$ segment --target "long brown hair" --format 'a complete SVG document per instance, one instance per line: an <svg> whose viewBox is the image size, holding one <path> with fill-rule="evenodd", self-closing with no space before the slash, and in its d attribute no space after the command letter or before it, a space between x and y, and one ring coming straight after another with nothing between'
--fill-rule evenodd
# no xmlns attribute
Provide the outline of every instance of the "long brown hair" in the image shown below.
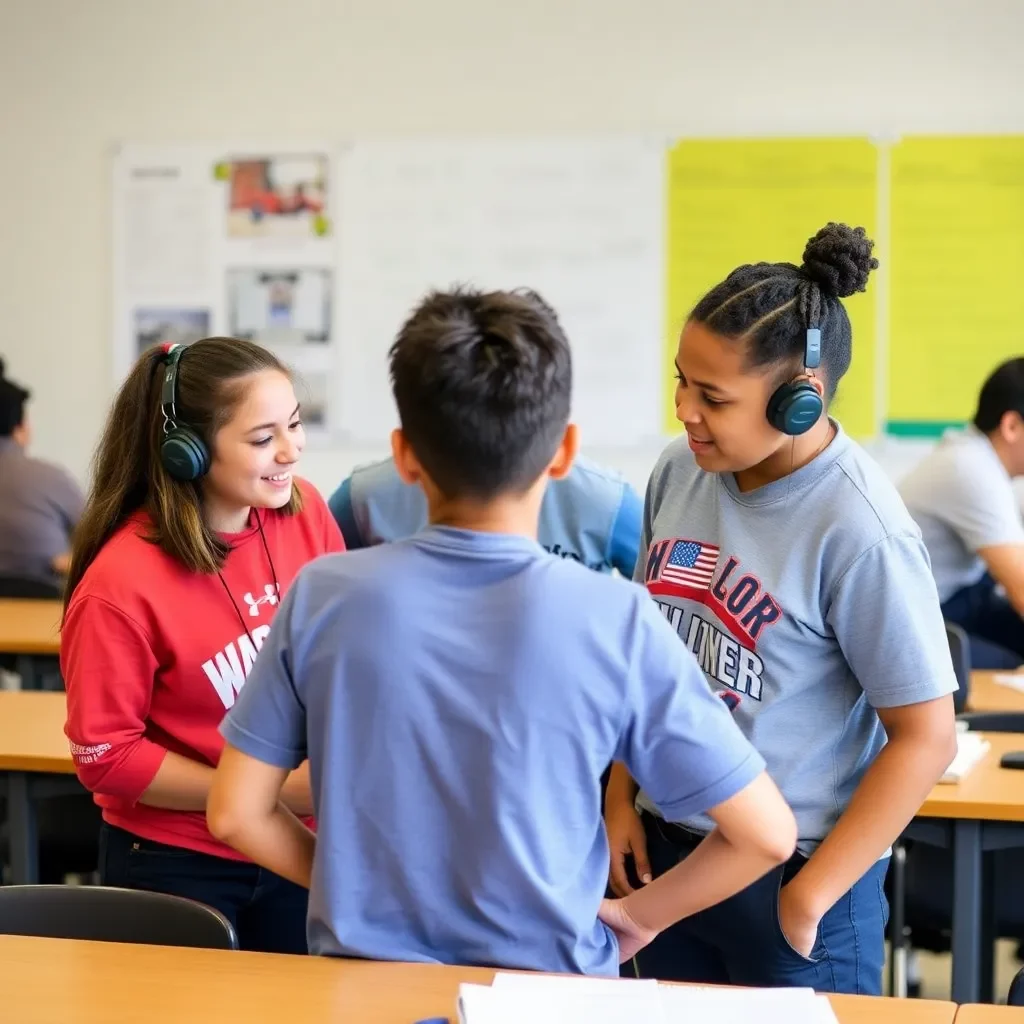
<svg viewBox="0 0 1024 1024"><path fill-rule="evenodd" d="M103 546L130 515L144 508L154 525L147 539L194 573L214 573L221 567L229 548L208 526L203 515L203 499L199 482L181 482L171 477L162 464L159 452L164 430L159 367L164 358L163 346L156 346L143 353L118 391L93 459L91 490L81 519L73 535L71 563L64 592L65 612L78 584ZM196 431L212 451L215 434L230 419L246 392L246 378L263 370L274 369L290 377L288 370L271 352L249 341L214 336L194 342L179 360L175 406L178 422ZM294 487L288 504L280 511L293 515L301 509L301 493Z"/></svg>

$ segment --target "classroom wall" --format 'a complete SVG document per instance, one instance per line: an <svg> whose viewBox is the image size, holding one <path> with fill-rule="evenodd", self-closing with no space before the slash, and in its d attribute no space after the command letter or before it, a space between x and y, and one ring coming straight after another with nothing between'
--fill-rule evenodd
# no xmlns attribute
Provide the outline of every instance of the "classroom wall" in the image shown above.
<svg viewBox="0 0 1024 1024"><path fill-rule="evenodd" d="M697 135L1024 131L1024 76L1019 44L1024 35L1022 0L801 0L710 2L697 0L336 0L0 0L0 350L12 376L33 387L37 454L60 460L82 479L110 394L110 150L118 140L165 142L267 137L300 140L381 134L644 132ZM332 449L308 454L304 473L327 490L356 462L385 450L385 438L375 450ZM641 487L656 451L590 451L619 467ZM877 446L878 457L894 476L904 471L924 448L890 443Z"/></svg>

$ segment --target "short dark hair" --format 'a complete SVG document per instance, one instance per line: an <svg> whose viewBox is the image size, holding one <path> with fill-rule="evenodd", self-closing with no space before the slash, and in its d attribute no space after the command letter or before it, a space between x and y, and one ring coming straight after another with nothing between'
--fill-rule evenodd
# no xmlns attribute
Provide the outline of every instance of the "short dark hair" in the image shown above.
<svg viewBox="0 0 1024 1024"><path fill-rule="evenodd" d="M24 407L31 396L30 392L5 377L4 364L0 359L0 437L9 437L24 421Z"/></svg>
<svg viewBox="0 0 1024 1024"><path fill-rule="evenodd" d="M389 352L391 384L403 432L427 474L445 496L485 499L505 493L521 493L534 483L552 459L563 436L570 414L572 373L570 346L553 309L537 294L528 290L482 292L467 287L446 292L434 291L425 298L402 327Z"/></svg>
<svg viewBox="0 0 1024 1024"><path fill-rule="evenodd" d="M840 299L865 290L870 273L879 263L872 255L873 243L861 229L831 222L808 241L800 268L790 263L759 263L740 266L701 299L689 318L724 336L746 342L750 367L789 364L804 351L808 327L821 330L821 361L829 400L833 397L839 381L849 368L852 356L852 334L849 318Z"/></svg>
<svg viewBox="0 0 1024 1024"><path fill-rule="evenodd" d="M1003 416L1008 412L1016 412L1024 418L1024 357L1018 357L1002 363L987 379L980 390L977 409L973 422L977 429L988 435L998 428Z"/></svg>

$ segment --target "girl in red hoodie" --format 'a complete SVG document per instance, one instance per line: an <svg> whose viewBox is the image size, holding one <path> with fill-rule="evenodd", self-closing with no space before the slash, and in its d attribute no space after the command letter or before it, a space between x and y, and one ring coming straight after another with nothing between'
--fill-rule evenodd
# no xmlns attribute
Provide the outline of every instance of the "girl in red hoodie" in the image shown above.
<svg viewBox="0 0 1024 1024"><path fill-rule="evenodd" d="M305 953L306 891L254 865L211 836L204 819L207 794L223 744L217 728L244 683L285 590L303 565L323 553L343 550L343 539L321 496L293 475L305 438L290 374L270 352L250 342L210 337L188 347L160 346L142 355L117 395L95 458L92 490L75 538L67 586L61 658L68 699L67 733L79 777L103 811L99 869L104 884L160 891L194 899L219 909L235 926L243 949ZM313 811L307 764L292 773L281 797L295 813L307 816Z"/></svg>

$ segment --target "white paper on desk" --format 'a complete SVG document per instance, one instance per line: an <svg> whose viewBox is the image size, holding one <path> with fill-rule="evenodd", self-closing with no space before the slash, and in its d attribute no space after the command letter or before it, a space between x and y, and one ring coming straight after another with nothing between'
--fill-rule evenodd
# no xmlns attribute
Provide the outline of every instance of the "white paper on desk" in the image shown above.
<svg viewBox="0 0 1024 1024"><path fill-rule="evenodd" d="M750 1024L750 1020L757 1020L759 1024L837 1024L835 1014L827 997L817 995L811 988L742 989L660 985L664 1021L668 1024L677 1022L711 1020L718 1024Z"/></svg>
<svg viewBox="0 0 1024 1024"><path fill-rule="evenodd" d="M957 752L953 760L940 779L939 783L957 783L967 776L981 761L990 749L991 745L981 734L969 732L957 732Z"/></svg>
<svg viewBox="0 0 1024 1024"><path fill-rule="evenodd" d="M655 979L628 979L579 976L568 976L502 972L495 974L491 987L507 991L520 991L543 995L548 991L565 992L571 995L582 992L588 994L594 993L600 995L610 991L620 992L624 986L631 990L644 989L658 990L659 984Z"/></svg>
<svg viewBox="0 0 1024 1024"><path fill-rule="evenodd" d="M994 674L994 681L998 684L1011 688L1020 692L1024 692L1024 673L1019 674L1005 673Z"/></svg>
<svg viewBox="0 0 1024 1024"><path fill-rule="evenodd" d="M515 983L496 987L462 984L459 991L458 1010L460 1024L600 1024L633 1024L637 1021L653 1024L667 1024L663 1014L660 992L657 986L613 982L607 987L599 981L597 987L569 979L547 979L535 985Z"/></svg>

